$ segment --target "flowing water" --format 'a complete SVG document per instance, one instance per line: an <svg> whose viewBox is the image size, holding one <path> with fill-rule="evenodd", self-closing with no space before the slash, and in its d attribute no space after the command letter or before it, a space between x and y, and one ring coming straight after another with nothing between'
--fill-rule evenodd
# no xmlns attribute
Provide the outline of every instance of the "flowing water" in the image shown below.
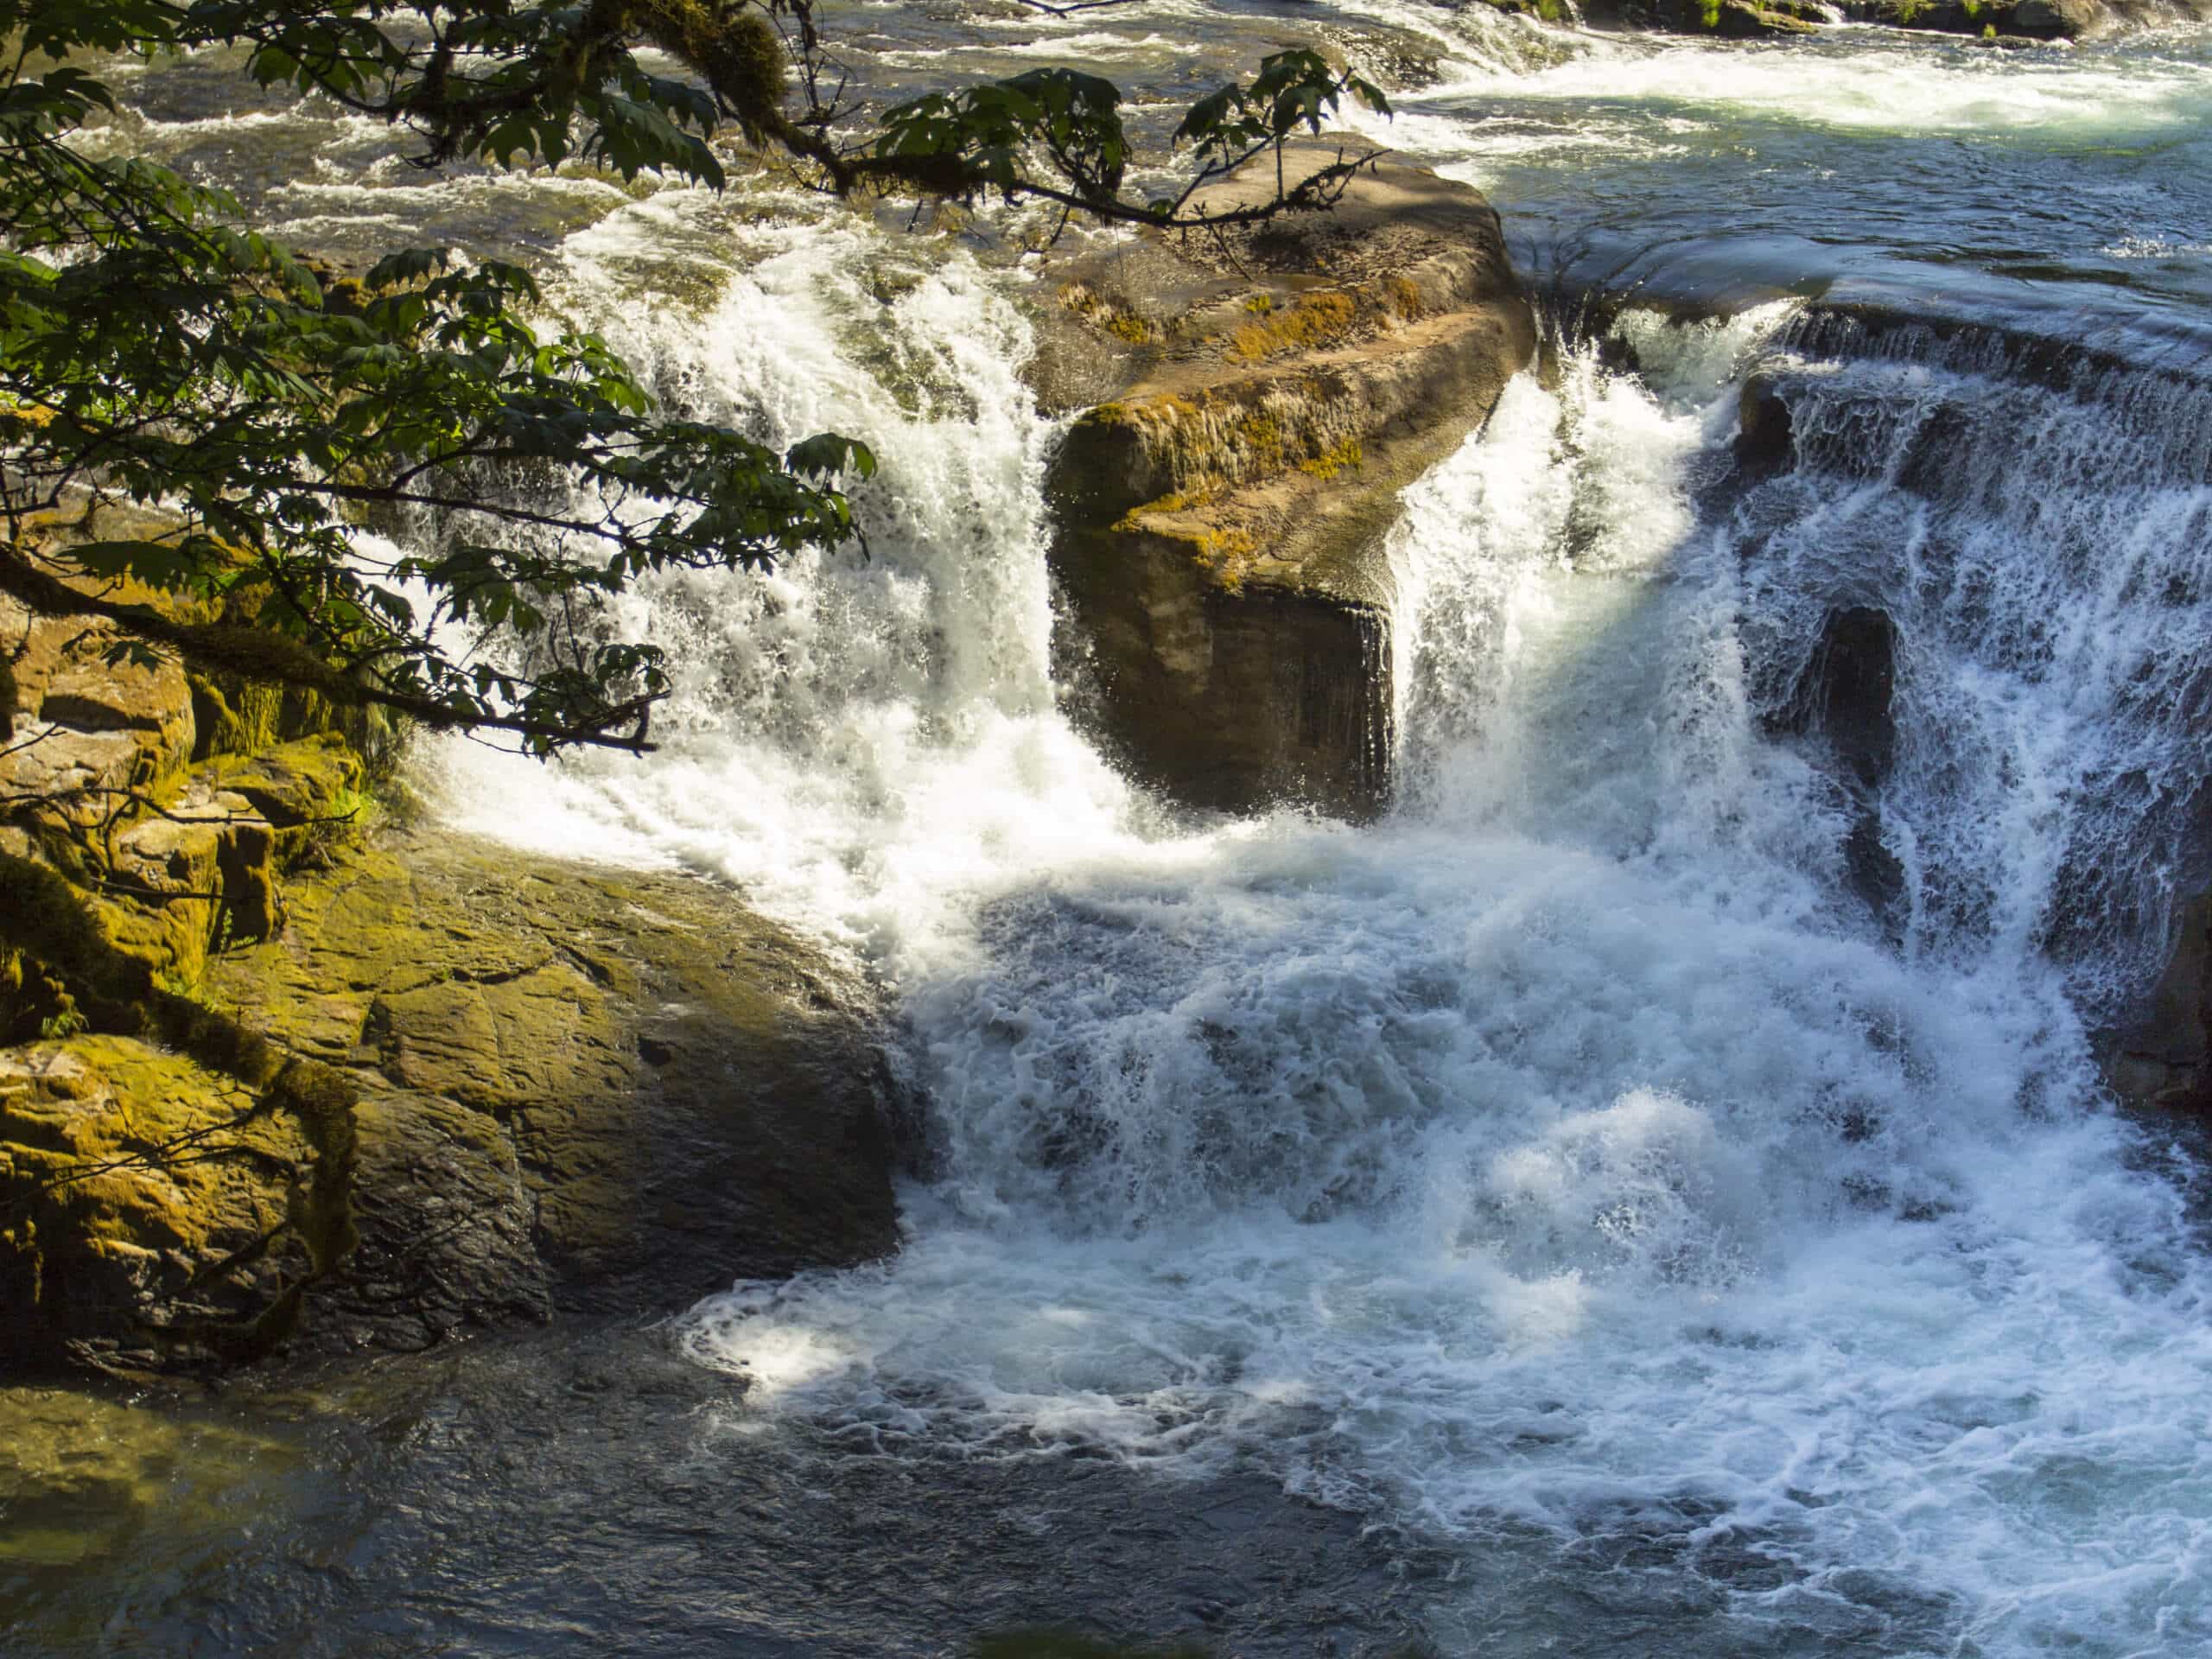
<svg viewBox="0 0 2212 1659"><path fill-rule="evenodd" d="M1041 473L1055 434L1021 384L1033 279L988 239L913 237L764 186L734 196L407 175L371 134L311 110L211 117L215 64L149 75L133 142L244 183L294 235L339 248L414 232L538 251L563 314L603 327L680 399L782 440L830 427L874 442L885 467L858 497L874 556L802 559L769 579L686 577L632 597L623 625L676 645L684 676L658 757L531 772L462 749L439 759L453 820L531 846L710 871L865 963L896 991L935 1142L895 1261L715 1296L658 1332L564 1331L404 1365L255 1419L261 1453L177 1487L122 1543L16 1573L34 1651L804 1653L950 1652L976 1630L1035 1618L1219 1640L1225 1651L1613 1656L2186 1656L2212 1650L2212 1280L2192 1155L2107 1107L2091 1039L2153 974L2195 846L2212 690L2212 36L2015 54L1859 29L1787 48L1611 40L1418 4L1203 7L1176 1L1101 16L856 8L846 26L877 85L1077 55L1164 105L1281 40L1324 38L1416 80L1379 137L1488 191L1552 320L1551 372L1516 380L1482 433L1409 491L1395 531L1398 806L1381 823L1194 819L1130 787L1098 757L1052 672ZM1894 760L1859 779L1789 717L1829 616L1879 608L1897 637ZM1732 454L1741 385L1757 373L1791 406L1797 465L1761 473ZM238 1424L213 1407L161 1428L188 1448L232 1446ZM259 1514L243 1532L202 1510L225 1496Z"/></svg>

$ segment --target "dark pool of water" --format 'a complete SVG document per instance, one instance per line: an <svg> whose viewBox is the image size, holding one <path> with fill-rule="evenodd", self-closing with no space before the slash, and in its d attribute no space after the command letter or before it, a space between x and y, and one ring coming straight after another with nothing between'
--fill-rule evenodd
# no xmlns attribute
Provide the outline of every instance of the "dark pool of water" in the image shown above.
<svg viewBox="0 0 2212 1659"><path fill-rule="evenodd" d="M264 1654L353 1659L444 1655L865 1656L963 1654L984 1633L1046 1624L1103 1636L1198 1640L1253 1656L1397 1653L1420 1634L1429 1582L1450 1565L1394 1533L1363 1534L1357 1518L1288 1497L1263 1476L1163 1480L1079 1452L1039 1446L995 1459L902 1459L741 1417L737 1384L679 1359L654 1329L567 1326L370 1366L315 1388L189 1402L79 1400L0 1391L0 1430L35 1467L51 1441L69 1473L35 1498L0 1468L0 1586L10 1659Z"/></svg>

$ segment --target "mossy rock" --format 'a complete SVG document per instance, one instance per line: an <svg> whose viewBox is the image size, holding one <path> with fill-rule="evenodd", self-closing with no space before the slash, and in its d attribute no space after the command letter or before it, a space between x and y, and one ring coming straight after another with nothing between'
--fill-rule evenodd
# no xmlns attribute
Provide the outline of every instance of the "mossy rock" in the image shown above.
<svg viewBox="0 0 2212 1659"><path fill-rule="evenodd" d="M1843 9L1851 19L1908 29L1965 35L1993 44L2012 48L2068 39L2087 39L2107 35L2148 18L2145 9L2117 7L2101 0L1843 0Z"/></svg>
<svg viewBox="0 0 2212 1659"><path fill-rule="evenodd" d="M1374 815L1388 801L1394 579L1382 550L1403 488L1477 430L1512 377L1535 359L1535 317L1506 253L1497 216L1478 192L1416 168L1381 162L1358 176L1333 210L1230 232L1217 257L1154 241L1083 257L1062 276L1059 311L1084 324L1088 341L1049 326L1040 333L1039 384L1060 391L1112 386L1071 424L1046 480L1056 524L1052 566L1066 605L1056 646L1065 676L1086 687L1097 734L1125 768L1181 803L1238 812L1294 803L1356 818ZM1272 163L1211 187L1198 205L1217 211L1249 206L1274 191ZM1286 169L1295 177L1338 157L1335 140L1289 146Z"/></svg>
<svg viewBox="0 0 2212 1659"><path fill-rule="evenodd" d="M232 1078L132 1038L86 1034L0 1052L0 1321L26 1338L24 1358L67 1353L123 1368L233 1357L256 1344L256 1330L315 1269L302 1222L321 1149L296 1118L269 1109Z"/></svg>
<svg viewBox="0 0 2212 1659"><path fill-rule="evenodd" d="M696 880L540 861L468 840L391 836L346 854L330 872L293 881L283 937L224 957L209 976L212 992L287 1049L339 1065L358 1085L356 1214L361 1241L347 1274L317 1294L308 1349L416 1346L453 1333L572 1309L671 1306L741 1277L868 1259L896 1245L891 1175L901 1105L881 1050L874 999L865 983L721 888Z"/></svg>
<svg viewBox="0 0 2212 1659"><path fill-rule="evenodd" d="M341 734L324 733L239 756L219 758L200 773L212 789L238 795L278 831L297 830L334 816L360 791L365 776L363 760Z"/></svg>
<svg viewBox="0 0 2212 1659"><path fill-rule="evenodd" d="M1675 29L1732 39L1753 39L1819 34L1822 22L1816 14L1808 18L1788 0L1775 5L1757 3L1755 0L1673 0L1673 22Z"/></svg>

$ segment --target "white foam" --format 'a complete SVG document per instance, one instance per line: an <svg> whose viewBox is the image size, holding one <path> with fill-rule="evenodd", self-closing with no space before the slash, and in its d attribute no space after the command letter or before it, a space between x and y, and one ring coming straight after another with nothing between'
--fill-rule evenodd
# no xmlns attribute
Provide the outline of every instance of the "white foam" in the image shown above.
<svg viewBox="0 0 2212 1659"><path fill-rule="evenodd" d="M912 257L838 216L746 228L748 265L696 300L642 316L631 295L654 262L706 260L708 204L675 192L614 213L569 242L563 301L702 410L743 418L777 442L832 427L874 442L886 467L858 499L874 554L801 559L770 580L683 578L638 594L620 622L675 646L680 683L662 756L521 774L461 757L451 799L462 823L561 849L672 861L737 879L753 899L870 958L896 987L932 1104L943 1179L906 1193L907 1246L893 1262L710 1298L682 1326L690 1352L746 1379L745 1424L803 1420L875 1455L1028 1458L1099 1448L1168 1477L1261 1468L1295 1491L1464 1543L1483 1587L1454 1615L1478 1632L1497 1595L1573 1651L1574 1597L1631 1592L1685 1651L1707 1632L1859 1630L1874 1652L2177 1654L2212 1636L2203 1567L2212 1529L2212 1290L2171 1189L2128 1168L2125 1131L2102 1115L2072 983L2005 929L1919 913L1902 952L1847 892L1840 849L1849 811L1811 750L1763 734L1761 678L1805 644L1778 563L1818 575L1822 529L1867 493L1758 497L1770 572L1746 578L1735 524L1702 517L1741 372L1789 322L1787 308L1688 331L1631 316L1644 385L1570 351L1551 387L1516 380L1484 435L1415 488L1397 542L1407 806L1361 831L1292 816L1179 823L1118 779L1058 711L1050 679L1040 471L1051 435L1015 375L1027 330L1006 289L963 258ZM1984 859L2016 910L2050 887L2069 805L2035 800L2055 749L2024 742L1989 766L1908 766L1888 806L1928 860ZM1859 390L1890 412L1974 390L1948 359L1823 365L1799 354L1807 445L1838 442ZM2075 693L1960 651L1912 669L1910 708L1941 668L1967 708L2012 707L2021 732ZM2176 567L2166 510L2092 502L2141 583ZM1681 1564L1755 1560L1688 1613ZM1981 557L2031 575L2033 546L1997 515ZM1680 1551L1662 1570L1605 1567L1620 1539ZM1946 843L1946 813L1999 839Z"/></svg>

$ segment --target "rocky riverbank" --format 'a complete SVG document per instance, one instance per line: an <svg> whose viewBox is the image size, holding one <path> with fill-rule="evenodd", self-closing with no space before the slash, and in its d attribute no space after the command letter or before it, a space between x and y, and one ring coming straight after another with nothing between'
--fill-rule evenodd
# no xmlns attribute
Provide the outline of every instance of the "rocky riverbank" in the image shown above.
<svg viewBox="0 0 2212 1659"><path fill-rule="evenodd" d="M1986 43L2017 47L2102 38L2131 31L2202 22L2212 11L2203 0L1841 0L1834 5L1818 0L1594 0L1580 10L1586 23L1599 29L1637 29L1739 39L1812 35L1840 22L1965 35ZM1550 12L1514 2L1503 10Z"/></svg>
<svg viewBox="0 0 2212 1659"><path fill-rule="evenodd" d="M364 786L366 734L344 732L324 712L162 665L112 663L103 624L0 615L13 652L0 865L11 922L0 1006L0 1370L78 1365L137 1376L264 1360L420 1348L460 1333L578 1310L670 1309L738 1277L863 1260L896 1243L891 1178L898 1096L881 1046L883 1014L870 986L721 888L690 878L592 869L385 824Z"/></svg>

